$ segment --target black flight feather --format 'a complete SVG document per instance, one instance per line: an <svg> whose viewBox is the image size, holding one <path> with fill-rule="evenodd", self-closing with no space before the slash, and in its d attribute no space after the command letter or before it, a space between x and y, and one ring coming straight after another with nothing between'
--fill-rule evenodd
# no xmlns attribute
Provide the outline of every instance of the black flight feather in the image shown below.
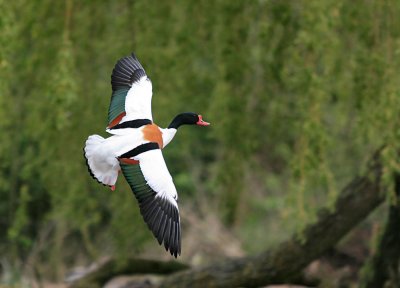
<svg viewBox="0 0 400 288"><path fill-rule="evenodd" d="M159 244L164 246L166 250L175 257L181 253L180 226L179 209L166 198L160 197L147 183L142 173L139 165L131 165L121 162L120 164L122 172L130 185L138 201L141 213L145 222L157 240Z"/></svg>
<svg viewBox="0 0 400 288"><path fill-rule="evenodd" d="M132 52L132 55L119 59L114 68L112 72L111 78L112 90L115 91L119 89L127 87L131 87L133 83L140 80L143 77L147 77L144 69L134 54Z"/></svg>

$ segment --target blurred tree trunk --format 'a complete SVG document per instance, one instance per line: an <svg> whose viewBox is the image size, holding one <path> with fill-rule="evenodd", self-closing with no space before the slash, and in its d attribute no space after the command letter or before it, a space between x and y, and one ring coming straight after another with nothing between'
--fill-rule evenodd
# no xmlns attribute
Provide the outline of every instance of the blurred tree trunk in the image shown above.
<svg viewBox="0 0 400 288"><path fill-rule="evenodd" d="M385 199L380 187L381 167L379 161L379 153L376 152L364 176L355 178L349 185L342 190L332 210L326 208L319 211L317 223L309 224L300 235L295 235L289 240L284 242L275 249L268 250L255 256L226 260L220 263L179 272L169 276L161 283L161 287L177 288L182 287L257 287L270 284L289 283L296 279L306 266L334 245L356 225L361 221Z"/></svg>
<svg viewBox="0 0 400 288"><path fill-rule="evenodd" d="M376 251L371 257L367 263L363 272L363 276L360 287L364 288L385 287L397 287L400 283L400 272L399 272L400 256L400 203L399 199L400 195L400 175L396 175L395 182L396 202L389 207L388 217L386 225L376 249ZM385 284L389 284L389 286L385 286Z"/></svg>

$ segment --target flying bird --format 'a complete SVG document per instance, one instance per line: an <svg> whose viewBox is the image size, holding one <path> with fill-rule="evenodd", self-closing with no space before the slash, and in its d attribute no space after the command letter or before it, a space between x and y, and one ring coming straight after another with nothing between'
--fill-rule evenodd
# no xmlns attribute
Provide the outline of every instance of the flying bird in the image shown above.
<svg viewBox="0 0 400 288"><path fill-rule="evenodd" d="M144 220L160 244L175 257L181 254L181 233L180 218L178 206L178 195L174 184L163 157L161 150L167 146L174 137L179 127L183 125L192 125L207 126L211 124L202 120L202 116L195 113L189 112L178 114L172 121L167 128L161 128L153 123L151 106L152 94L152 83L134 53L117 61L111 76L112 94L108 114L108 125L106 130L111 136L107 138L97 135L90 135L85 143L84 154L89 172L93 178L103 185L110 186L113 191L120 171L121 171L131 188L137 200Z"/></svg>

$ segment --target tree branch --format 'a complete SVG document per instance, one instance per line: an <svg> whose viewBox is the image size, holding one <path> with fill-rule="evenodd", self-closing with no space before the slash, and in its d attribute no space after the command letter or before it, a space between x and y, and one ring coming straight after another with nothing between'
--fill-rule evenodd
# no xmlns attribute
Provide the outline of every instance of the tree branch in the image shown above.
<svg viewBox="0 0 400 288"><path fill-rule="evenodd" d="M188 265L174 261L159 261L134 258L130 258L125 261L120 263L115 259L108 259L82 277L73 282L70 286L70 288L100 288L110 279L118 275L141 274L170 274L185 269L189 269Z"/></svg>
<svg viewBox="0 0 400 288"><path fill-rule="evenodd" d="M306 266L333 246L356 225L360 222L385 199L380 187L381 167L379 160L379 152L377 152L367 167L367 171L363 177L357 177L342 190L332 209L323 208L318 213L318 219L315 223L308 225L300 235L295 235L291 238L274 249L268 250L255 256L232 259L228 259L219 263L190 269L187 265L173 261L163 262L140 259L129 259L124 265L120 265L114 260L110 260L103 265L72 284L72 288L87 287L99 287L112 277L123 274L173 274L168 276L161 282L160 286L169 288L190 287L258 287L270 284L289 283L294 283L300 279L302 271Z"/></svg>
<svg viewBox="0 0 400 288"><path fill-rule="evenodd" d="M400 175L396 175L395 181L396 203L389 206L388 219L384 230L382 234L375 253L370 258L367 262L365 269L363 271L362 279L360 287L367 288L382 287L386 287L385 284L387 281L392 282L392 286L388 287L396 287L400 282L400 274L399 270L400 258L400 229L399 231L400 223Z"/></svg>
<svg viewBox="0 0 400 288"><path fill-rule="evenodd" d="M312 261L317 258L336 243L380 204L385 200L380 188L381 166L379 162L379 152L377 152L368 166L366 174L362 177L358 177L342 190L336 202L333 211L326 208L319 210L317 222L306 227L301 236L295 235L289 240L281 244L275 249L266 251L255 256L226 260L216 264L187 270L169 276L161 283L161 287L177 288L182 287L257 287L272 284L290 282L298 277L299 273Z"/></svg>

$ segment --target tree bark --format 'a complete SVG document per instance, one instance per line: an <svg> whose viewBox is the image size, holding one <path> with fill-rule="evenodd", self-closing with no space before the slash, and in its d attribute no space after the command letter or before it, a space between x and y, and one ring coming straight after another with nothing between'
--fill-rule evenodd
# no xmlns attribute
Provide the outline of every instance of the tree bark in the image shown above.
<svg viewBox="0 0 400 288"><path fill-rule="evenodd" d="M397 198L395 203L389 206L388 217L385 228L378 243L376 251L370 258L366 265L367 265L363 271L361 284L360 287L364 288L387 287L397 287L400 283L400 274L399 270L400 260L400 203L399 199L400 195L400 175L396 175L395 182L395 189Z"/></svg>
<svg viewBox="0 0 400 288"><path fill-rule="evenodd" d="M115 259L108 259L90 272L80 278L69 286L71 288L100 288L109 280L114 277L119 275L146 274L168 274L189 268L189 266L175 261L159 261L134 258L130 258L125 261L120 263Z"/></svg>
<svg viewBox="0 0 400 288"><path fill-rule="evenodd" d="M379 160L379 152L377 152L369 164L366 174L362 177L358 177L342 190L332 210L326 208L319 210L317 223L308 225L300 235L295 235L289 240L284 242L275 249L269 250L254 256L226 260L216 264L191 269L176 273L165 278L160 287L176 288L183 287L257 287L270 284L287 283L297 278L299 274L310 262L317 258L334 245L356 225L361 221L385 199L380 187L381 167Z"/></svg>

